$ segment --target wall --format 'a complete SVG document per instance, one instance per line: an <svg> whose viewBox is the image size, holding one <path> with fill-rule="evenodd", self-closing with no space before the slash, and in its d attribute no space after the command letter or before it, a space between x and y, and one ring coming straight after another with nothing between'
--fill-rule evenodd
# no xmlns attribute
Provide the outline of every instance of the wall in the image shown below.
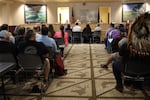
<svg viewBox="0 0 150 100"><path fill-rule="evenodd" d="M73 7L74 9L74 15L77 16L76 14L78 14L78 11L82 9L93 9L97 10L99 7L104 6L108 6L106 7L110 6L111 8L111 21L117 23L122 23L122 2L114 2L112 3L85 3L85 5L82 4L84 3L47 3L47 23L57 23L57 7L61 6L63 7L67 6L68 8L68 6L71 8ZM12 2L7 4L5 3L0 3L0 24L6 23L10 25L15 25L24 24L24 8L23 4L18 3L14 2ZM150 8L150 0L147 0L146 6L147 12ZM141 1L143 2L143 0L138 0L138 2ZM70 10L70 17L71 15L71 9Z"/></svg>

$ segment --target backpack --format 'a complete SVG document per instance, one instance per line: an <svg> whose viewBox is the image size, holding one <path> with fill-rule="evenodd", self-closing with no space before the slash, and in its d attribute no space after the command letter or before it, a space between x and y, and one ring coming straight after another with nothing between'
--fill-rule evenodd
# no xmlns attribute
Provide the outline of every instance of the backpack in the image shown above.
<svg viewBox="0 0 150 100"><path fill-rule="evenodd" d="M54 61L55 74L61 76L59 75L64 75L65 74L64 67L64 63L61 57L62 56L58 54L58 56L57 54L54 58L55 62Z"/></svg>

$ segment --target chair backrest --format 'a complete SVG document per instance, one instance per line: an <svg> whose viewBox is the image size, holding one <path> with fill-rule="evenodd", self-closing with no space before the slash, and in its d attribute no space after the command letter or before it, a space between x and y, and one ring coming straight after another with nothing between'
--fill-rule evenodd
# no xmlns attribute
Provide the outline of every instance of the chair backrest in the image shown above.
<svg viewBox="0 0 150 100"><path fill-rule="evenodd" d="M16 63L16 60L13 54L11 53L0 53L0 62L11 62Z"/></svg>
<svg viewBox="0 0 150 100"><path fill-rule="evenodd" d="M54 38L59 47L60 48L64 48L65 47L64 43L65 45L64 41L64 38Z"/></svg>
<svg viewBox="0 0 150 100"><path fill-rule="evenodd" d="M55 54L53 54L52 47L47 47L49 51L49 59L53 59Z"/></svg>
<svg viewBox="0 0 150 100"><path fill-rule="evenodd" d="M125 63L125 73L126 75L135 76L141 76L141 77L149 75L150 77L150 59L148 58L134 57L136 58L132 58L128 60L129 61Z"/></svg>
<svg viewBox="0 0 150 100"><path fill-rule="evenodd" d="M55 40L58 44L59 45L63 45L64 43L64 38L54 38Z"/></svg>
<svg viewBox="0 0 150 100"><path fill-rule="evenodd" d="M72 36L75 38L81 38L82 34L82 32L72 32Z"/></svg>
<svg viewBox="0 0 150 100"><path fill-rule="evenodd" d="M18 65L24 69L25 70L31 70L34 71L31 69L38 69L42 67L43 66L43 62L40 56L38 55L32 54L28 54L20 53L20 55L19 53L17 57L18 61Z"/></svg>
<svg viewBox="0 0 150 100"><path fill-rule="evenodd" d="M70 30L66 30L66 32L70 35L68 36L72 37L72 31Z"/></svg>
<svg viewBox="0 0 150 100"><path fill-rule="evenodd" d="M95 32L91 35L95 36L100 37L101 31L93 31Z"/></svg>

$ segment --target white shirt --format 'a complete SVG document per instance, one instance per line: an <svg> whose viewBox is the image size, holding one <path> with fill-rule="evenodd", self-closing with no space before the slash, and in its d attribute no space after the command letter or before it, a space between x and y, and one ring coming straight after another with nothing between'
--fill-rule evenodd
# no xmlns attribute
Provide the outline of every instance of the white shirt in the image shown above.
<svg viewBox="0 0 150 100"><path fill-rule="evenodd" d="M94 31L101 31L101 27L97 26L98 27L95 27Z"/></svg>
<svg viewBox="0 0 150 100"><path fill-rule="evenodd" d="M72 31L75 32L81 32L82 30L80 26L78 25L77 25L73 27Z"/></svg>

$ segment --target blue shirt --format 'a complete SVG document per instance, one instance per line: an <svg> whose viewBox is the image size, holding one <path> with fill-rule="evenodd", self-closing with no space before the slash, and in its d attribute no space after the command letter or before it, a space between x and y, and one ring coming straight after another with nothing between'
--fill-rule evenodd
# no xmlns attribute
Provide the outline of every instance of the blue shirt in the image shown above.
<svg viewBox="0 0 150 100"><path fill-rule="evenodd" d="M37 38L36 41L41 42L48 47L52 47L52 51L55 53L57 53L58 52L56 43L54 39L49 37L46 35L41 35L41 37Z"/></svg>

